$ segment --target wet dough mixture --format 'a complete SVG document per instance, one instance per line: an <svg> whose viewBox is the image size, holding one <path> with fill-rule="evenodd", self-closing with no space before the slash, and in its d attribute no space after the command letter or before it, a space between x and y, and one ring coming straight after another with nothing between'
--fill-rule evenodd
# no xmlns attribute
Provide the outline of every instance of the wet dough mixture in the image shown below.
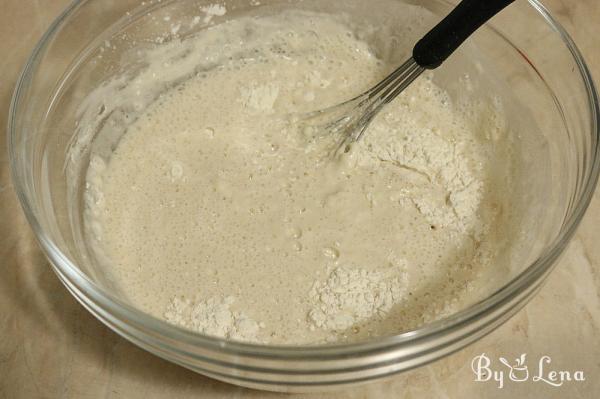
<svg viewBox="0 0 600 399"><path fill-rule="evenodd" d="M333 158L328 153L334 138L312 138L290 117L335 104L359 94L385 76L396 66L381 60L341 17L289 10L274 16L239 18L178 44L197 48L212 35L222 41L218 48L207 45L205 56L213 65L162 93L130 125L109 158L92 154L86 182L86 217L89 239L106 261L116 281L132 303L152 315L201 333L252 342L298 344L356 340L397 333L453 312L463 303L494 262L496 249L493 243L504 205L499 194L507 177L492 173L492 163L504 156L496 138L502 134L500 109L456 104L435 82L432 74L425 74L378 116L363 138L349 152Z"/></svg>

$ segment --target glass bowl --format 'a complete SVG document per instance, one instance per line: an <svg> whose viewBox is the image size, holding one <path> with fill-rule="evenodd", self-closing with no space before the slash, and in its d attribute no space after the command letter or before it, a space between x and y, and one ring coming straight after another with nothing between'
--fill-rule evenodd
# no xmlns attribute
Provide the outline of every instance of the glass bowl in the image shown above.
<svg viewBox="0 0 600 399"><path fill-rule="evenodd" d="M18 82L11 105L8 136L12 177L22 208L54 270L69 291L89 311L118 334L158 356L208 376L242 386L278 391L300 391L319 390L378 379L431 362L463 347L497 328L531 299L555 265L584 214L596 186L600 165L598 96L584 60L570 37L537 0L516 2L473 36L467 45L440 71L452 83L453 73L474 47L486 58L485 64L469 64L473 74L498 82L507 89L507 112L520 132L523 158L521 166L530 178L514 189L528 210L521 223L520 252L514 256L508 278L498 278L487 296L455 314L396 335L359 343L310 346L276 346L238 343L187 331L150 316L131 306L111 285L81 248L81 216L79 210L85 163L73 172L67 168L78 118L77 109L89 91L121 70L125 50L155 35L157 30L168 30L167 18L188 18L209 1L76 0L51 26L31 55ZM320 2L319 7L359 14L363 18L378 18L390 14L396 0L371 1L366 9L353 8L351 2ZM212 21L217 23L252 9L292 3L305 7L310 1L233 1L225 1L229 13ZM446 14L453 4L442 0L406 1L422 6L438 16Z"/></svg>

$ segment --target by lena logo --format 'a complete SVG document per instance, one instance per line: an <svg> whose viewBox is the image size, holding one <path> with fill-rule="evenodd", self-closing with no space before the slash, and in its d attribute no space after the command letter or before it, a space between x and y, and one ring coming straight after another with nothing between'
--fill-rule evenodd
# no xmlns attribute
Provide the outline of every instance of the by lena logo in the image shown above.
<svg viewBox="0 0 600 399"><path fill-rule="evenodd" d="M474 357L471 364L472 370L475 376L475 382L481 382L496 381L500 390L504 387L506 381L511 381L517 383L528 381L545 383L558 388L567 382L580 382L585 381L584 371L579 370L575 371L563 370L558 370L551 366L552 361L550 356L545 355L539 358L537 365L537 369L529 369L526 363L527 357L525 353L521 355L512 362L503 357L498 357L498 364L492 364L492 360L484 353Z"/></svg>

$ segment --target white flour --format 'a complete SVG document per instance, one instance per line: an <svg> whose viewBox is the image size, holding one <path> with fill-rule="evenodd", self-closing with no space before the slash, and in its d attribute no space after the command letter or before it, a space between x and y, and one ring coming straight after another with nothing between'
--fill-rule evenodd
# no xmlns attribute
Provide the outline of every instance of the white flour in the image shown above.
<svg viewBox="0 0 600 399"><path fill-rule="evenodd" d="M343 267L339 267L333 270L325 282L316 282L311 290L309 295L314 302L314 307L309 313L309 318L316 328L338 331L343 331L365 321L374 316L385 317L394 304L402 300L406 293L406 276L403 270L390 270L386 273L381 271L371 271L363 269L347 269Z"/></svg>
<svg viewBox="0 0 600 399"><path fill-rule="evenodd" d="M75 140L74 153L92 132L92 121L101 105L107 114L131 102L138 114L103 126L105 131L121 124L127 129L110 151L93 149L87 176L85 220L89 245L133 304L172 323L205 334L245 341L291 344L360 340L410 329L458 309L477 294L477 281L484 281L498 250L494 237L506 223L506 185L510 177L492 169L497 162L509 163L501 111L497 105L459 104L437 85L431 73L419 79L375 120L362 141L336 160L324 156L332 138L309 142L288 116L319 109L353 97L384 77L395 65L341 17L292 10L258 18L241 18L209 28L196 37L161 44L145 53L146 66L134 76L105 83L82 104L82 135ZM420 9L406 6L405 17L421 22ZM215 6L204 11L208 17L226 12Z"/></svg>
<svg viewBox="0 0 600 399"><path fill-rule="evenodd" d="M213 4L203 7L201 7L201 12L202 10L205 14L203 21L206 24L210 22L214 16L221 16L225 15L227 10L226 9L223 5L217 4Z"/></svg>
<svg viewBox="0 0 600 399"><path fill-rule="evenodd" d="M426 74L420 85L416 86L410 96L402 97L396 102L400 109L410 109L410 103L419 98L420 106L429 108L433 105L427 98L437 101L435 115L430 115L431 119L416 119L409 113L392 110L385 113L384 117L387 123L373 125L372 134L366 135L361 147L367 146L370 151L361 151L357 156L361 164L387 162L414 173L413 179L422 181L404 188L404 193L398 193L399 200L410 201L424 215L434 228L441 227L450 227L459 231L480 234L482 227L482 221L476 213L483 196L482 165L485 165L486 150L471 141L469 128L463 120L457 119L448 105L451 101L447 94L431 82L431 75ZM464 124L458 127L459 137L447 134L450 129L444 127L458 124ZM488 128L495 131L499 129L493 125Z"/></svg>
<svg viewBox="0 0 600 399"><path fill-rule="evenodd" d="M168 306L164 316L166 320L172 323L205 334L237 340L259 342L258 334L261 325L240 312L232 311L230 307L235 302L235 298L231 297L227 297L222 299L214 297L203 301L193 302L188 299L174 297Z"/></svg>

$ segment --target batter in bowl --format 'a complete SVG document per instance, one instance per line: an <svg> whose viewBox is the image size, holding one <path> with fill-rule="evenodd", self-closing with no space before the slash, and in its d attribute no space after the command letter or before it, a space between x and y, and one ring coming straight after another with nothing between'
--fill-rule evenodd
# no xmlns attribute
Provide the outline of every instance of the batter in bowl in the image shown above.
<svg viewBox="0 0 600 399"><path fill-rule="evenodd" d="M379 114L361 141L337 158L328 155L335 137L310 138L292 116L333 105L364 91L396 66L378 56L343 17L293 10L270 16L242 17L176 44L178 50L203 51L207 67L172 86L139 111L109 155L92 152L85 193L85 220L88 241L132 304L157 317L201 333L250 342L289 344L353 341L398 333L451 313L470 301L497 263L502 233L508 222L506 187L511 178L509 167L500 172L494 165L511 163L501 107L497 102L457 103L426 74ZM172 56L173 44L153 52L146 75L186 68L187 58ZM132 94L153 82L140 76L130 83Z"/></svg>

